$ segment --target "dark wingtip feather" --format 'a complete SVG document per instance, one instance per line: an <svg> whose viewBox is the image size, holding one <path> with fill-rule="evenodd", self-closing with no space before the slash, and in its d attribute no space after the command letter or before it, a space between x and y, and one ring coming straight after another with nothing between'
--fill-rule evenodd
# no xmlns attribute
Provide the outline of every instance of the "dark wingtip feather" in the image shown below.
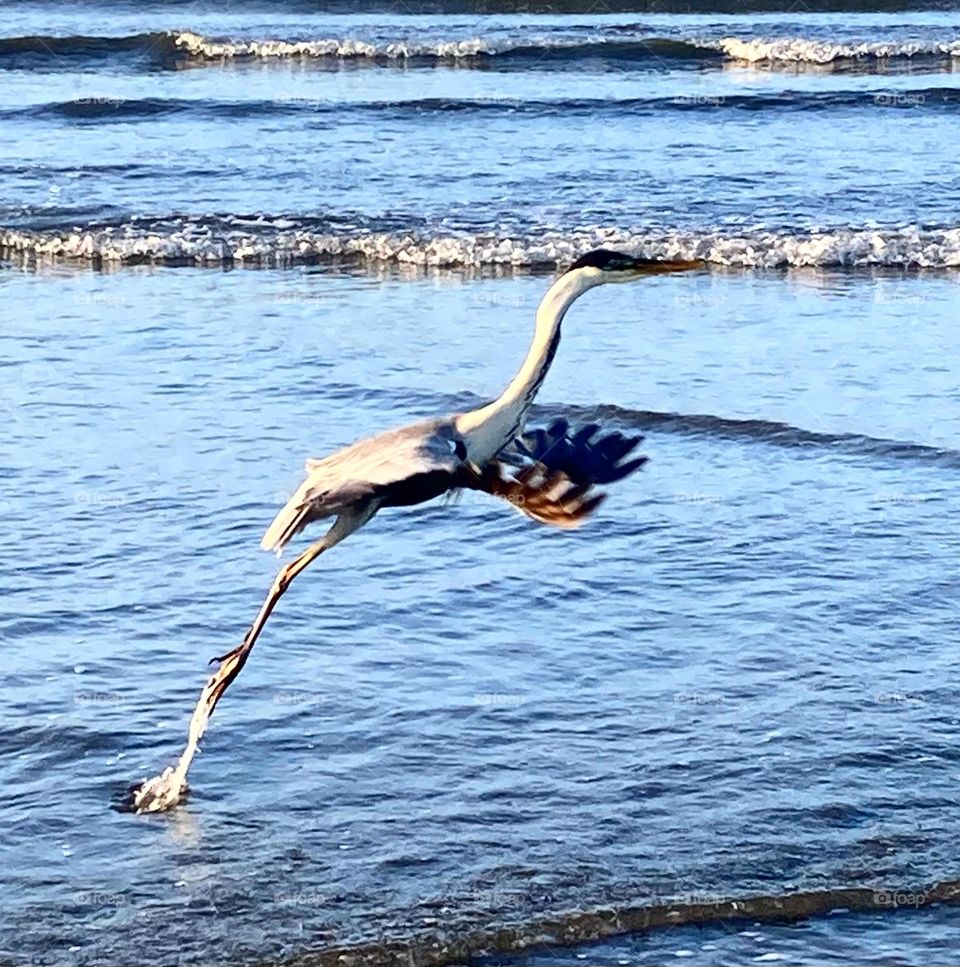
<svg viewBox="0 0 960 967"><path fill-rule="evenodd" d="M628 435L618 431L603 432L597 423L586 424L573 430L565 419L559 418L551 422L546 429L540 428L529 431L505 452L505 458L515 463L531 460L543 467L547 473L562 473L572 481L589 485L609 484L621 480L641 467L646 461L645 456L626 459L644 439L641 435Z"/></svg>
<svg viewBox="0 0 960 967"><path fill-rule="evenodd" d="M614 468L612 468L602 483L607 484L616 482L625 478L641 468L648 462L649 458L645 456L640 456L624 463L619 464Z"/></svg>

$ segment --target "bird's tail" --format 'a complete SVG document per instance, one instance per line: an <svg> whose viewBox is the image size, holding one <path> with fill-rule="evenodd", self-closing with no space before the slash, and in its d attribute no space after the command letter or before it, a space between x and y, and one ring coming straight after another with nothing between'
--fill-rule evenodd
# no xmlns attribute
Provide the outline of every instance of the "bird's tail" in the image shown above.
<svg viewBox="0 0 960 967"><path fill-rule="evenodd" d="M260 545L263 550L275 551L279 557L287 544L304 528L311 518L311 504L308 493L309 489L308 482L305 481L277 514L265 532Z"/></svg>

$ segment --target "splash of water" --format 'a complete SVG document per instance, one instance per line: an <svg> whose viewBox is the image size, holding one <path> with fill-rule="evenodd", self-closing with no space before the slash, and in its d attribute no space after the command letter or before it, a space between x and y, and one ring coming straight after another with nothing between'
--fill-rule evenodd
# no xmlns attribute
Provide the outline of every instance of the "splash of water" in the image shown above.
<svg viewBox="0 0 960 967"><path fill-rule="evenodd" d="M198 750L200 741L217 704L229 685L239 672L253 644L245 642L242 646L221 659L220 667L210 678L202 691L190 720L187 743L175 767L169 767L160 774L131 788L122 808L126 811L141 813L167 811L183 801L188 791L187 772Z"/></svg>

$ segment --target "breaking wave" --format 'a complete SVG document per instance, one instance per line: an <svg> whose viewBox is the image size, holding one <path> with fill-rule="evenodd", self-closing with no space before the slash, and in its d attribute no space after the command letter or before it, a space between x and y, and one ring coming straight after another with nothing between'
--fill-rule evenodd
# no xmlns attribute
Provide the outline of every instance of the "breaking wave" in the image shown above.
<svg viewBox="0 0 960 967"><path fill-rule="evenodd" d="M0 67L55 67L62 61L128 59L169 66L185 61L197 64L236 61L297 59L321 62L348 62L400 66L416 65L499 66L518 69L558 67L596 60L662 68L665 62L678 66L728 62L759 64L826 65L853 62L864 64L901 60L943 64L960 57L960 36L935 41L833 42L793 37L763 38L682 39L645 35L638 29L635 33L613 37L599 35L578 38L542 36L512 40L478 37L433 41L402 39L375 42L359 38L215 38L187 30L116 36L25 36L0 39Z"/></svg>
<svg viewBox="0 0 960 967"><path fill-rule="evenodd" d="M837 43L800 38L754 39L725 38L716 45L731 59L752 63L798 63L824 65L846 61L909 59L914 61L947 60L960 57L960 38L937 42L903 41L847 43Z"/></svg>
<svg viewBox="0 0 960 967"><path fill-rule="evenodd" d="M362 60L377 62L492 62L520 66L526 62L531 66L598 58L636 61L690 60L697 61L721 59L722 52L713 46L669 38L639 36L613 40L601 38L568 39L564 38L539 38L530 42L497 40L478 37L450 41L418 42L407 40L379 43L353 39L265 40L218 41L190 32L182 32L173 36L174 48L192 59L209 61L288 58L311 59Z"/></svg>
<svg viewBox="0 0 960 967"><path fill-rule="evenodd" d="M419 934L407 939L374 941L341 947L330 947L314 952L309 959L321 967L333 967L346 963L359 967L401 963L429 967L462 964L479 957L555 950L625 935L688 926L727 923L770 923L797 922L841 911L893 913L900 907L909 910L956 901L960 893L960 880L946 880L907 889L891 889L883 884L871 887L841 887L771 895L732 896L708 891L663 898L649 904L573 911L460 934L449 931Z"/></svg>
<svg viewBox="0 0 960 967"><path fill-rule="evenodd" d="M173 36L174 47L193 58L204 60L282 58L325 58L400 61L421 59L462 60L494 57L513 60L522 58L578 60L593 57L610 57L640 60L668 58L699 61L716 59L721 54L738 61L828 64L837 61L895 59L927 60L960 57L960 38L936 42L883 42L835 43L798 38L766 39L675 40L667 38L639 36L627 39L549 40L528 44L498 44L481 38L428 44L405 42L377 44L354 40L325 39L300 41L272 40L215 41L189 31Z"/></svg>
<svg viewBox="0 0 960 967"><path fill-rule="evenodd" d="M344 221L256 216L176 217L54 230L0 229L0 255L31 260L77 260L95 263L217 266L242 265L265 267L343 262L403 264L426 267L552 267L569 263L587 250L605 245L649 257L700 259L718 266L771 269L793 267L854 268L862 267L933 268L960 267L960 227L934 228L915 226L872 228L855 227L822 231L781 232L756 230L749 232L640 232L601 226L586 226L563 232L555 229L531 230L516 235L436 233L428 227L405 231L394 222L385 227L374 222L362 226Z"/></svg>

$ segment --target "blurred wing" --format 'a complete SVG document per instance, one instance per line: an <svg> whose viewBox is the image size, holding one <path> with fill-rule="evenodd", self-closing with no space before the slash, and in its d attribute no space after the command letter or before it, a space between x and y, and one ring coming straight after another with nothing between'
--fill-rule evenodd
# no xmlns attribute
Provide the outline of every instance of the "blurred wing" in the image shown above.
<svg viewBox="0 0 960 967"><path fill-rule="evenodd" d="M358 499L380 495L384 489L425 474L439 472L454 474L462 463L455 440L449 435L439 432L432 423L405 428L362 440L326 458L307 460L305 466L307 473L308 499L321 504L336 504L351 503Z"/></svg>
<svg viewBox="0 0 960 967"><path fill-rule="evenodd" d="M598 424L587 424L572 431L566 419L556 419L545 428L533 429L517 439L499 455L503 460L517 466L523 466L532 462L543 467L547 473L560 473L576 484L589 486L609 484L622 479L643 466L648 461L646 456L631 454L644 438L640 435L630 436L617 431L603 432Z"/></svg>
<svg viewBox="0 0 960 967"><path fill-rule="evenodd" d="M538 522L561 528L576 528L588 518L605 499L605 494L590 494L591 484L575 484L561 472L548 473L540 464L532 464L513 474L508 472L507 465L495 460L487 464L477 476L465 474L462 485L506 500L520 512Z"/></svg>
<svg viewBox="0 0 960 967"><path fill-rule="evenodd" d="M281 510L267 530L261 542L262 549L279 551L309 522L333 515L348 507L371 500L387 503L415 503L435 496L454 485L463 466L460 449L449 425L431 421L391 431L361 440L325 458L306 460L307 477Z"/></svg>

